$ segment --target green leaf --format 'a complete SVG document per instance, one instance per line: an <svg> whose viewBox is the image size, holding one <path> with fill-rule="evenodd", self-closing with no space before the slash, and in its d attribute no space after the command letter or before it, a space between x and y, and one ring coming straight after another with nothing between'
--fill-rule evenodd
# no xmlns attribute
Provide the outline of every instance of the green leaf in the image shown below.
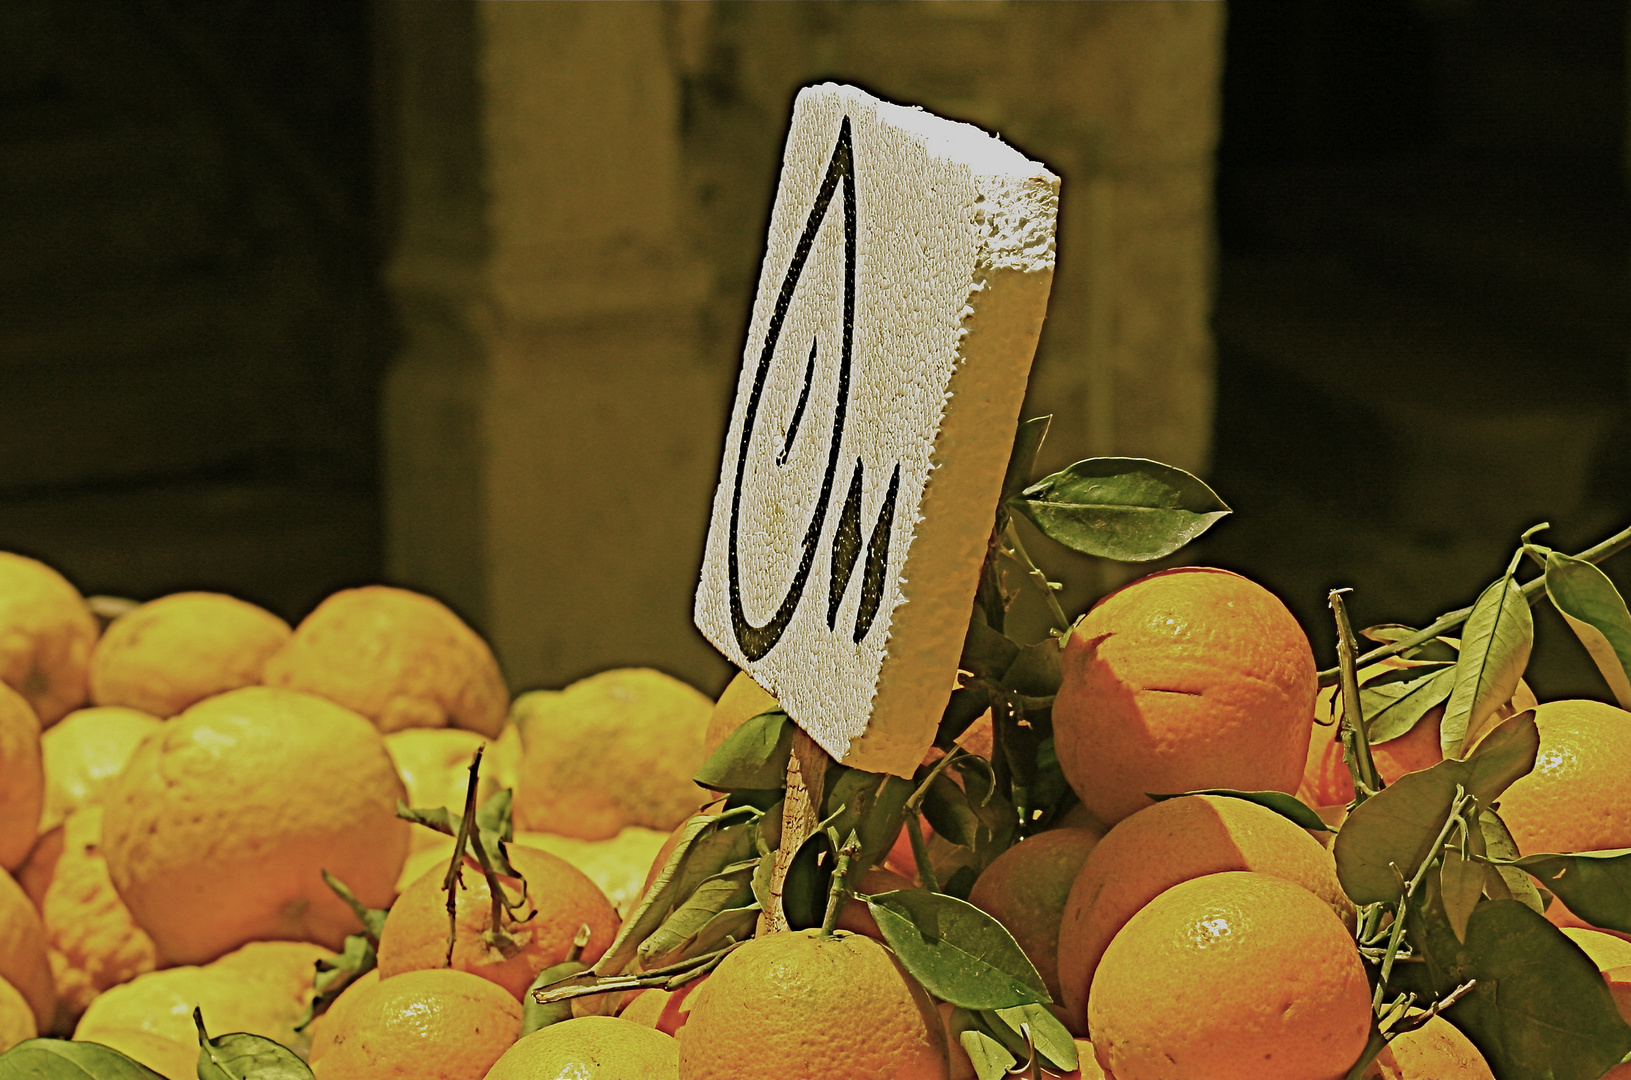
<svg viewBox="0 0 1631 1080"><path fill-rule="evenodd" d="M322 875L326 883L352 910L364 928L364 932L376 945L388 913L388 909L371 909L362 904L349 889L335 876L324 870Z"/></svg>
<svg viewBox="0 0 1631 1080"><path fill-rule="evenodd" d="M1485 873L1483 865L1473 860L1463 858L1459 849L1452 845L1443 852L1440 868L1440 892L1448 920L1458 941L1465 941L1467 924L1474 907L1483 896Z"/></svg>
<svg viewBox="0 0 1631 1080"><path fill-rule="evenodd" d="M365 935L348 935L339 954L331 959L321 959L316 962L313 983L315 994L294 1029L298 1031L303 1030L314 1019L324 1013L338 996L353 982L376 966L377 960L374 943Z"/></svg>
<svg viewBox="0 0 1631 1080"><path fill-rule="evenodd" d="M901 777L872 773L856 769L837 769L829 767L827 787L824 802L825 817L841 837L854 831L862 844L851 864L863 873L885 855L898 837L904 816L905 803L915 789L911 781ZM851 880L859 880L858 874Z"/></svg>
<svg viewBox="0 0 1631 1080"><path fill-rule="evenodd" d="M637 954L643 967L648 969L662 966L683 958L688 946L715 916L728 909L739 908L753 901L752 878L760 857L755 856L727 866L722 872L703 880L638 947Z"/></svg>
<svg viewBox="0 0 1631 1080"><path fill-rule="evenodd" d="M507 843L513 841L513 827L512 816L513 794L511 789L506 788L495 792L478 808L475 817L477 828L486 833L491 832L499 842Z"/></svg>
<svg viewBox="0 0 1631 1080"><path fill-rule="evenodd" d="M1610 687L1621 708L1631 709L1631 612L1608 576L1590 562L1554 552L1546 557L1545 585L1548 597L1583 644Z"/></svg>
<svg viewBox="0 0 1631 1080"><path fill-rule="evenodd" d="M1401 893L1400 877L1408 879L1425 860L1434 856L1433 846L1447 819L1458 787L1488 807L1512 782L1532 769L1539 741L1531 710L1506 720L1486 737L1468 759L1447 759L1427 769L1407 774L1354 809L1344 822L1332 847L1340 883L1355 904L1397 902Z"/></svg>
<svg viewBox="0 0 1631 1080"><path fill-rule="evenodd" d="M1058 1072L1068 1072L1078 1068L1079 1054L1073 1036L1046 1006L1038 1004L1028 1004L981 1014L994 1029L999 1022L1017 1037L1023 1047L1024 1027L1029 1026L1032 1044L1036 1050Z"/></svg>
<svg viewBox="0 0 1631 1080"><path fill-rule="evenodd" d="M509 809L512 793L508 788L490 797L476 815L476 827L469 839L470 847L466 854L475 858L475 845L479 843L497 874L512 878L522 877L509 862L504 846L512 837ZM396 816L457 839L464 817L444 807L411 808L398 799ZM485 810L487 825L482 825Z"/></svg>
<svg viewBox="0 0 1631 1080"><path fill-rule="evenodd" d="M1006 470L999 501L1005 501L1030 486L1037 456L1051 425L1052 415L1047 415L1022 421L1017 425L1015 439Z"/></svg>
<svg viewBox="0 0 1631 1080"><path fill-rule="evenodd" d="M978 843L981 820L972 807L967 793L942 772L931 781L922 799L922 813L936 833L952 843L971 848Z"/></svg>
<svg viewBox="0 0 1631 1080"><path fill-rule="evenodd" d="M1548 889L1561 899L1573 913L1594 926L1623 933L1631 933L1631 849L1608 850L1557 854L1539 853L1512 860L1505 864L1522 868L1545 882Z"/></svg>
<svg viewBox="0 0 1631 1080"><path fill-rule="evenodd" d="M1078 552L1126 562L1141 562L1161 558L1178 550L1232 511L1206 484L1184 470L1145 459L1110 457L1082 460L1029 486L1004 504L1027 518L1045 535Z"/></svg>
<svg viewBox="0 0 1631 1080"><path fill-rule="evenodd" d="M1476 601L1465 624L1452 689L1441 724L1441 745L1445 758L1459 757L1468 735L1477 733L1483 721L1511 698L1528 663L1533 641L1533 623L1527 599L1510 573L1488 586Z"/></svg>
<svg viewBox="0 0 1631 1080"><path fill-rule="evenodd" d="M1407 934L1424 963L1433 994L1440 996L1470 980L1477 980L1474 989L1442 1015L1470 1038L1496 1075L1507 1080L1595 1080L1631 1051L1631 1028L1621 1019L1607 986L1585 953L1540 915L1514 900L1497 900L1478 904L1469 917L1465 944L1456 942L1440 907L1411 905Z"/></svg>
<svg viewBox="0 0 1631 1080"><path fill-rule="evenodd" d="M1051 637L1021 648L1001 679L1002 688L1030 697L1050 697L1057 693L1062 681L1062 650L1058 642Z"/></svg>
<svg viewBox="0 0 1631 1080"><path fill-rule="evenodd" d="M1400 737L1409 732L1426 713L1449 698L1455 679L1455 665L1446 663L1422 667L1403 668L1371 680L1361 686L1360 698L1370 743L1376 745Z"/></svg>
<svg viewBox="0 0 1631 1080"><path fill-rule="evenodd" d="M1000 680L1019 653L1020 645L1004 634L990 627L981 615L975 614L970 621L959 661L959 668L982 678Z"/></svg>
<svg viewBox="0 0 1631 1080"><path fill-rule="evenodd" d="M1512 865L1520 856L1519 849L1504 823L1495 810L1484 806L1479 813L1479 828L1489 869L1495 873L1510 898L1520 901L1538 914L1544 914L1545 904L1535 883L1528 873ZM1503 899L1498 890L1486 877L1486 890L1493 899Z"/></svg>
<svg viewBox="0 0 1631 1080"><path fill-rule="evenodd" d="M716 790L745 789L775 789L783 786L795 728L784 711L778 709L756 715L739 726L710 756L695 776L695 783Z"/></svg>
<svg viewBox="0 0 1631 1080"><path fill-rule="evenodd" d="M540 971L522 998L523 1011L521 1035L526 1035L543 1028L572 1018L572 1004L570 1000L542 1004L535 1000L532 992L587 971L588 967L580 961L573 960L563 962Z"/></svg>
<svg viewBox="0 0 1631 1080"><path fill-rule="evenodd" d="M312 1080L313 1074L307 1065L291 1050L268 1038L244 1032L226 1034L213 1038L207 1036L200 1008L194 1007L193 1017L198 1033L200 1052L196 1069L198 1080Z"/></svg>
<svg viewBox="0 0 1631 1080"><path fill-rule="evenodd" d="M18 1043L0 1056L0 1080L165 1080L162 1076L110 1047L98 1043L46 1038L31 1038Z"/></svg>
<svg viewBox="0 0 1631 1080"><path fill-rule="evenodd" d="M995 1039L981 1031L969 1027L959 1034L959 1042L971 1062L978 1080L1006 1080L1010 1069L1017 1064L1017 1058Z"/></svg>
<svg viewBox="0 0 1631 1080"><path fill-rule="evenodd" d="M1276 812L1306 830L1318 832L1335 832L1313 810L1294 796L1278 791L1242 791L1233 789L1213 788L1170 794L1150 794L1146 796L1157 801L1162 801L1194 795L1206 795L1231 797L1254 803Z"/></svg>
<svg viewBox="0 0 1631 1080"><path fill-rule="evenodd" d="M952 896L915 889L906 889L870 896L866 903L886 941L908 971L934 996L967 1009L997 1009L1051 1001L1040 976L1008 931L985 912Z"/></svg>

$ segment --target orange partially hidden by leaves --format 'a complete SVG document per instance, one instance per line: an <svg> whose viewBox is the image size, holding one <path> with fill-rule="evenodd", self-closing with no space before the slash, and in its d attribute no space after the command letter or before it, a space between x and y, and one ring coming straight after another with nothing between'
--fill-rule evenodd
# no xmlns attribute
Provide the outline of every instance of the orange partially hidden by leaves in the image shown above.
<svg viewBox="0 0 1631 1080"><path fill-rule="evenodd" d="M439 1080L480 1080L521 1034L521 1005L515 998L489 981L458 970L436 969L413 971L382 979L359 993L344 1016L330 1048L312 1065L316 1080L402 1080L409 1077L435 1077Z"/></svg>
<svg viewBox="0 0 1631 1080"><path fill-rule="evenodd" d="M211 695L259 683L265 661L287 641L292 631L281 618L255 605L224 594L207 592L180 592L155 599L119 616L109 625L93 652L90 677L91 697L96 704L126 706L164 719Z"/></svg>
<svg viewBox="0 0 1631 1080"><path fill-rule="evenodd" d="M1367 1040L1372 1020L1369 983L1353 938L1327 902L1295 884L1267 873L1227 872L1188 880L1163 892L1129 920L1106 949L1088 1000L1089 1026L1099 1064L1119 1080L1150 1080L1179 1076L1224 1080L1338 1080L1355 1061Z"/></svg>
<svg viewBox="0 0 1631 1080"><path fill-rule="evenodd" d="M704 757L711 754L747 720L759 714L780 708L778 701L745 672L738 672L718 698L710 715L704 738Z"/></svg>
<svg viewBox="0 0 1631 1080"><path fill-rule="evenodd" d="M1381 1052L1365 1074L1366 1080L1495 1080L1494 1075L1483 1057L1467 1037L1440 1016L1435 1016L1423 1026L1396 1036Z"/></svg>
<svg viewBox="0 0 1631 1080"><path fill-rule="evenodd" d="M163 959L173 963L205 962L251 940L312 940L337 950L357 925L354 913L323 882L324 869L343 880L368 907L386 907L408 847L408 823L396 817L396 803L405 793L378 731L364 717L311 694L252 686L206 699L166 723L143 741L119 776L105 788L102 848L112 880L136 921L153 939Z"/></svg>
<svg viewBox="0 0 1631 1080"><path fill-rule="evenodd" d="M37 837L45 799L46 780L42 760L40 725L27 700L5 685L0 683L0 868L14 872L27 857Z"/></svg>
<svg viewBox="0 0 1631 1080"><path fill-rule="evenodd" d="M587 1016L553 1024L524 1036L507 1050L486 1075L485 1080L539 1080L543 1078L568 1078L575 1080L673 1080L678 1077L678 1043L671 1035L617 1017Z"/></svg>
<svg viewBox="0 0 1631 1080"><path fill-rule="evenodd" d="M1008 849L980 874L969 895L969 902L996 918L1011 934L1032 961L1055 1002L1061 999L1057 960L1060 923L1073 884L1100 836L1086 829L1058 829L1035 835Z"/></svg>
<svg viewBox="0 0 1631 1080"><path fill-rule="evenodd" d="M714 703L684 682L652 669L613 669L586 678L559 691L538 691L520 695L511 711L524 746L515 799L515 820L519 829L557 833L587 840L609 839L628 825L666 831L684 822L709 796L691 780L705 760L703 739Z"/></svg>
<svg viewBox="0 0 1631 1080"><path fill-rule="evenodd" d="M1223 796L1190 796L1154 804L1112 829L1091 851L1069 893L1059 931L1058 969L1062 1001L1074 1030L1082 1031L1091 987L1102 959L1118 932L1155 897L1181 882L1225 871L1253 871L1287 880L1317 896L1340 922L1351 922L1354 910L1338 884L1333 856L1307 832L1280 815L1246 800Z"/></svg>
<svg viewBox="0 0 1631 1080"><path fill-rule="evenodd" d="M48 1031L51 1027L55 1011L55 994L44 929L36 909L20 885L8 873L0 872L0 975L23 995L33 1012L38 1031Z"/></svg>
<svg viewBox="0 0 1631 1080"><path fill-rule="evenodd" d="M668 1035L677 1036L689 1019L693 992L708 978L704 976L684 984L673 992L655 987L639 991L631 997L618 1015L623 1019L659 1030Z"/></svg>
<svg viewBox="0 0 1631 1080"><path fill-rule="evenodd" d="M0 681L22 694L44 728L86 702L90 658L99 634L98 624L79 592L55 570L38 561L8 552L0 552Z"/></svg>
<svg viewBox="0 0 1631 1080"><path fill-rule="evenodd" d="M812 930L776 933L752 939L726 957L692 996L690 1019L680 1031L680 1077L689 1080L946 1080L947 1058L942 1022L932 1001L886 947L868 937L840 932L830 939Z"/></svg>
<svg viewBox="0 0 1631 1080"><path fill-rule="evenodd" d="M526 880L526 899L519 909L502 917L503 935L492 935L492 896L478 863L467 854L461 871L463 886L456 894L457 925L451 967L492 981L520 1000L538 972L565 961L582 924L590 927L590 940L580 959L591 965L610 945L621 923L611 904L587 876L553 854L512 844L506 848L512 865ZM449 928L443 866L426 872L395 900L379 937L378 962L381 978L387 981L402 973L445 966ZM521 896L522 882L501 876L498 881L512 902Z"/></svg>
<svg viewBox="0 0 1631 1080"><path fill-rule="evenodd" d="M864 935L883 942L883 936L867 904L853 895L841 906L836 928ZM899 874L882 866L875 866L868 869L854 886L854 891L867 895L871 895L915 887L913 882Z"/></svg>
<svg viewBox="0 0 1631 1080"><path fill-rule="evenodd" d="M304 618L283 648L266 661L262 678L267 685L306 691L325 697L372 719L382 732L411 727L460 726L496 739L503 724L509 697L496 661L487 643L446 606L428 596L392 587L372 586L336 592Z"/></svg>
<svg viewBox="0 0 1631 1080"><path fill-rule="evenodd" d="M1063 680L1053 708L1057 751L1065 775L1090 812L1111 825L1150 803L1148 793L1173 793L1210 788L1295 792L1305 766L1317 681L1312 650L1296 619L1274 595L1246 578L1214 568L1181 568L1152 574L1103 597L1074 628L1063 655Z"/></svg>

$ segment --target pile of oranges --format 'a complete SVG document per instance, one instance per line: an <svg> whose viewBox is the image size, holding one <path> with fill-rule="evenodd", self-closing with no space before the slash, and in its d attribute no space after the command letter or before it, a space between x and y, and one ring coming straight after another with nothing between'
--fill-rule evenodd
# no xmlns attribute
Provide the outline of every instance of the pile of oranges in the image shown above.
<svg viewBox="0 0 1631 1080"><path fill-rule="evenodd" d="M736 726L775 702L743 677L717 702L655 670L621 670L511 700L489 647L441 603L404 590L376 586L336 593L293 628L261 608L215 593L180 593L99 617L66 579L39 562L0 552L0 1050L41 1034L105 1044L171 1080L196 1076L198 1008L211 1034L250 1031L293 1049L320 1080L601 1078L628 1080L967 1080L975 1075L951 1009L911 976L860 905L845 906L835 931L762 932L685 985L616 996L542 1027L528 1021L529 990L542 973L600 958L708 794L689 780ZM1294 793L1331 821L1354 796L1305 634L1274 595L1232 572L1189 567L1150 575L1100 600L1066 638L1053 720L1058 761L1081 805L989 863L967 895L1010 932L1040 974L1080 1052L1079 1077L1119 1080L1341 1080L1365 1048L1373 1023L1372 993L1326 833L1314 834L1258 803L1216 794L1153 800L1149 793L1226 789ZM1501 814L1525 852L1631 848L1631 714L1597 702L1563 701L1538 705L1539 763L1504 795ZM453 840L398 816L398 804L463 811L472 753L485 746L478 799L511 789L516 831L501 874L453 854ZM1493 1077L1473 1044L1440 1017L1390 1042L1366 1075L1399 1080ZM1592 958L1631 1014L1631 942L1591 927L1554 901L1547 913ZM334 967L363 910L388 911L367 935L378 962L310 1019L314 969ZM1386 780L1439 761L1436 714L1374 752ZM901 842L861 885L872 894L919 883L911 847ZM1508 713L1536 705L1521 683Z"/></svg>

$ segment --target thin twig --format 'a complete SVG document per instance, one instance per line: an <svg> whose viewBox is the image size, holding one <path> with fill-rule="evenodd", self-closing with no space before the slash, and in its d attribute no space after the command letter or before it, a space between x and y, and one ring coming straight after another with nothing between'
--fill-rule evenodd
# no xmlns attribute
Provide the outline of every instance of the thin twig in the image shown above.
<svg viewBox="0 0 1631 1080"><path fill-rule="evenodd" d="M1058 601L1055 586L1029 556L1011 519L1005 526L1004 533L1010 547L1010 555L1020 564L1030 579L1045 596L1061 636L1069 633L1072 625Z"/></svg>
<svg viewBox="0 0 1631 1080"><path fill-rule="evenodd" d="M466 846L474 823L479 776L479 766L485 749L484 745L477 748L470 763L464 812L457 833L451 862L443 883L443 890L447 894L446 907L449 919L449 928L444 967L451 967L457 929L457 895L455 888L463 889L462 867Z"/></svg>
<svg viewBox="0 0 1631 1080"><path fill-rule="evenodd" d="M1428 853L1402 892L1395 914L1395 920L1373 999L1373 1009L1378 1008L1385 992L1403 935L1406 908L1434 860L1439 857L1469 798L1463 786L1458 784L1448 817L1437 838L1429 849Z"/></svg>
<svg viewBox="0 0 1631 1080"><path fill-rule="evenodd" d="M1460 626L1470 615L1473 609L1469 606L1446 614L1427 627L1405 637L1372 650L1357 659L1358 666L1363 667L1408 651ZM1631 526L1572 557L1595 564L1600 563L1631 546ZM1521 586L1526 600L1532 607L1544 593L1546 579L1542 575ZM1335 686L1340 676L1340 667L1319 671L1319 686Z"/></svg>
<svg viewBox="0 0 1631 1080"><path fill-rule="evenodd" d="M1353 776L1356 794L1355 807L1384 788L1384 784L1371 753L1357 678L1356 649L1351 623L1347 614L1344 595L1349 589L1332 589L1328 598L1336 622L1342 705L1341 734L1345 760Z"/></svg>

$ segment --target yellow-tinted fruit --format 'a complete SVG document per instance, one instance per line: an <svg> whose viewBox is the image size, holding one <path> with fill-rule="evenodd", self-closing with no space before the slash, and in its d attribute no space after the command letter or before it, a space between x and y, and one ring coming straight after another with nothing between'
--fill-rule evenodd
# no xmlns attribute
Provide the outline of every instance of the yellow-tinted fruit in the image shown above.
<svg viewBox="0 0 1631 1080"><path fill-rule="evenodd" d="M45 800L39 828L42 833L59 825L69 813L98 799L104 784L119 774L140 741L159 726L160 721L152 715L132 709L110 706L75 710L41 735L40 743L45 777Z"/></svg>
<svg viewBox="0 0 1631 1080"><path fill-rule="evenodd" d="M0 978L0 1054L22 1041L37 1036L38 1030L32 1010L20 992L6 980Z"/></svg>
<svg viewBox="0 0 1631 1080"><path fill-rule="evenodd" d="M1488 1064L1470 1040L1441 1016L1435 1016L1421 1027L1394 1037L1381 1052L1366 1074L1366 1080L1496 1080Z"/></svg>
<svg viewBox="0 0 1631 1080"><path fill-rule="evenodd" d="M644 1080L678 1080L678 1040L653 1028L615 1017L587 1016L553 1024L522 1037L505 1052L486 1074L485 1080L535 1080L544 1077L578 1080L622 1080L629 1077Z"/></svg>
<svg viewBox="0 0 1631 1080"><path fill-rule="evenodd" d="M691 780L705 759L703 739L713 705L704 695L677 679L650 669L615 669L586 678L559 692L547 691L526 694L518 698L511 713L525 744L514 808L518 828L595 840L609 839L629 825L667 831L684 821L708 796Z"/></svg>
<svg viewBox="0 0 1631 1080"><path fill-rule="evenodd" d="M170 1080L196 1080L198 1052L196 1041L191 1045L184 1045L169 1038L138 1028L110 1028L97 1031L95 1039L89 1040L112 1048Z"/></svg>
<svg viewBox="0 0 1631 1080"><path fill-rule="evenodd" d="M0 872L0 975L22 994L33 1012L38 1030L50 1031L55 1012L55 996L45 931L35 907L21 886L8 873Z"/></svg>
<svg viewBox="0 0 1631 1080"><path fill-rule="evenodd" d="M1058 829L1032 836L1004 852L983 871L969 894L968 901L996 918L1011 933L1037 969L1055 1002L1061 999L1057 959L1060 924L1071 888L1100 836L1087 829Z"/></svg>
<svg viewBox="0 0 1631 1080"><path fill-rule="evenodd" d="M26 700L4 684L0 684L0 868L14 872L27 857L37 837L45 796L45 775L42 761L39 722Z"/></svg>
<svg viewBox="0 0 1631 1080"><path fill-rule="evenodd" d="M345 1014L331 1047L314 1065L315 1080L405 1080L410 1077L443 1080L480 1080L521 1034L521 1003L495 984L462 971L432 968L384 978L360 992Z"/></svg>
<svg viewBox="0 0 1631 1080"><path fill-rule="evenodd" d="M115 887L168 962L206 962L251 940L313 940L336 950L358 925L352 910L331 891L321 876L325 869L343 881L366 906L387 907L407 851L409 825L394 813L405 791L376 728L361 716L312 694L253 686L206 699L164 725L141 743L124 771L104 791L103 851Z"/></svg>
<svg viewBox="0 0 1631 1080"><path fill-rule="evenodd" d="M90 658L100 630L97 623L78 591L55 570L35 560L8 552L0 552L0 681L22 694L45 728L85 702Z"/></svg>
<svg viewBox="0 0 1631 1080"><path fill-rule="evenodd" d="M780 708L777 699L765 690L750 676L744 672L738 672L718 698L710 715L704 741L705 754L710 755L747 720L759 714Z"/></svg>
<svg viewBox="0 0 1631 1080"><path fill-rule="evenodd" d="M327 598L300 623L289 642L267 661L263 675L265 684L316 693L372 719L384 733L412 727L457 726L497 738L510 698L489 645L446 606L428 596L382 585L341 591Z"/></svg>

